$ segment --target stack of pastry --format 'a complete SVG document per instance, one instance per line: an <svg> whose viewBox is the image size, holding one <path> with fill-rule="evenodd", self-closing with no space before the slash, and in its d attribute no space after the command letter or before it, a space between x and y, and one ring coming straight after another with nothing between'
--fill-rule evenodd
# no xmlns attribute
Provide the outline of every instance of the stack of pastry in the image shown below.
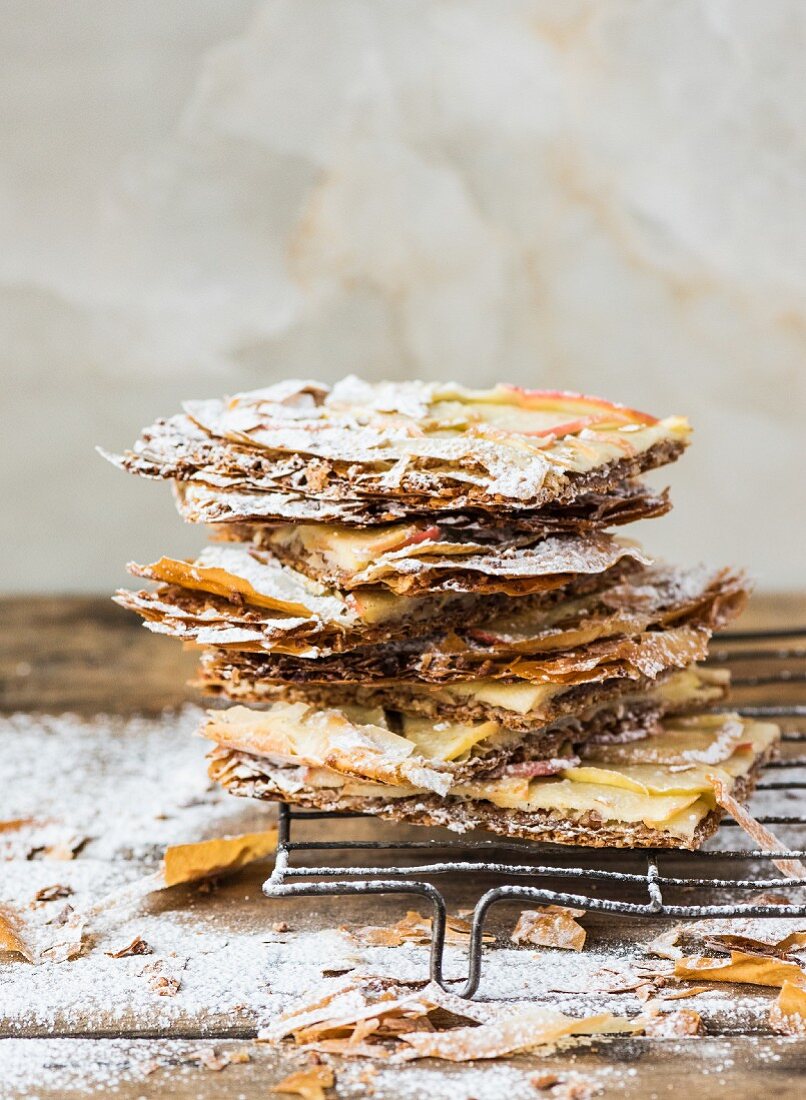
<svg viewBox="0 0 806 1100"><path fill-rule="evenodd" d="M714 707L727 691L725 674L701 666L712 633L737 614L747 597L744 578L731 570L685 570L653 562L639 546L607 531L669 510L668 495L651 491L639 476L680 456L688 441L689 425L678 416L661 420L600 399L500 385L488 391L421 382L369 384L350 377L331 388L311 382L286 382L224 400L187 403L184 412L145 429L132 451L109 458L134 474L173 481L180 514L209 526L212 544L193 562L168 557L129 569L157 588L117 593L117 601L140 614L149 628L192 643L201 650L199 684L222 703L210 712L202 733L213 742L210 774L233 793L334 810L359 810L396 820L583 845L695 847L716 829L721 813L715 789L745 799L778 740L778 730Z"/></svg>

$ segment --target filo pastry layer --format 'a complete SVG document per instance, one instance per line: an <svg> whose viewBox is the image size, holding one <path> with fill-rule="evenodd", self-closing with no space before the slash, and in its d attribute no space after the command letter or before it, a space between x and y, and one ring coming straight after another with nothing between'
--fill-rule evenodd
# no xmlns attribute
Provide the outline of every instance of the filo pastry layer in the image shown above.
<svg viewBox="0 0 806 1100"><path fill-rule="evenodd" d="M522 586L528 606L552 605L559 599L603 584L647 559L638 548L602 534L551 539L530 549L529 560L502 563L497 555L476 557L466 585L453 584L418 595L399 595L382 586L371 585L349 592L323 586L266 554L257 554L248 547L220 543L207 549L197 560L191 562L165 557L148 566L129 564L132 574L161 583L157 591L117 592L116 602L140 614L152 630L208 645L312 656L322 656L389 639L429 634L443 624L485 620L503 609L509 588Z"/></svg>
<svg viewBox="0 0 806 1100"><path fill-rule="evenodd" d="M280 700L260 709L240 705L210 712L203 729L204 736L229 749L248 752L281 764L298 763L329 768L354 777L397 783L410 780L412 769L417 772L419 785L443 794L451 782L489 774L549 775L565 768L579 755L600 744L616 745L642 739L661 730L661 718L694 710L724 697L728 680L725 672L690 668L628 693L616 691L597 699L580 695L543 721L535 719L528 730L514 730L491 718L479 720L433 720L410 713L348 703L338 707L323 707L312 699Z"/></svg>
<svg viewBox="0 0 806 1100"><path fill-rule="evenodd" d="M486 510L470 507L455 511L446 507L432 511L425 502L410 503L394 495L372 499L328 499L285 491L261 491L211 486L199 481L177 481L173 483L177 509L187 522L210 524L216 538L248 542L265 531L267 525L289 523L335 525L349 528L386 527L400 522L413 523L425 528L438 523L443 532L467 533L480 540L526 534L535 538L564 533L587 533L664 515L672 508L668 491L655 492L638 480L611 483L600 492L587 492L566 503L550 503L540 508Z"/></svg>
<svg viewBox="0 0 806 1100"><path fill-rule="evenodd" d="M331 388L315 382L289 381L227 399L186 403L183 414L156 422L123 456L106 456L124 468L145 476L199 482L215 490L241 490L314 497L321 501L396 500L414 513L475 507L493 511L538 508L552 502L568 503L583 493L598 492L676 458L688 442L690 430L684 418L659 419L594 397L500 385L490 390L469 390L457 384L412 382L370 384L350 376Z"/></svg>
<svg viewBox="0 0 806 1100"><path fill-rule="evenodd" d="M247 752L218 747L210 754L210 776L234 794L290 802L309 808L368 813L394 821L443 826L461 833L478 828L509 837L584 846L697 848L715 831L723 814L715 799L714 779L719 779L740 802L748 799L762 765L775 753L780 736L778 727L726 714L668 720L659 736L625 744L600 747L596 754L552 777L513 776L451 784L444 793L402 782L394 784L350 777L331 768L307 765L303 761L278 764Z"/></svg>
<svg viewBox="0 0 806 1100"><path fill-rule="evenodd" d="M665 671L686 666L705 657L711 632L724 626L743 608L748 593L744 576L727 570L680 570L666 566L637 568L621 578L602 575L594 591L541 608L518 600L513 610L490 615L484 624L456 626L435 636L401 643L365 647L313 661L282 655L213 649L202 658L202 681L212 690L245 700L259 701L276 697L283 684L317 687L319 701L343 702L350 685L361 685L366 702L400 708L401 691L407 708L425 714L466 716L466 708L496 707L524 717L546 697L539 692L524 690L535 685L573 686L624 678L654 678Z"/></svg>

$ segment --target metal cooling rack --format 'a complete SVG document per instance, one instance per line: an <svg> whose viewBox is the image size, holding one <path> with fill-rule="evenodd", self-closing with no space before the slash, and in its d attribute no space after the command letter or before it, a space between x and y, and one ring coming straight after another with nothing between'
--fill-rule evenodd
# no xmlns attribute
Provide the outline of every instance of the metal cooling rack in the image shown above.
<svg viewBox="0 0 806 1100"><path fill-rule="evenodd" d="M518 902L560 905L630 917L690 919L710 918L806 916L806 880L785 877L772 866L773 859L806 859L806 848L768 852L755 849L713 848L691 852L668 849L592 849L502 840L426 839L418 841L291 839L297 823L334 818L333 812L296 810L281 802L279 809L279 837L274 871L262 888L269 898L385 894L416 895L429 902L432 912L429 977L443 988L468 999L478 990L482 963L482 941L486 916L495 904ZM769 766L756 791L778 791L797 806L796 814L758 815L757 820L771 827L806 828L806 780L791 774L791 768L806 767L806 755L788 754L795 745L806 745L805 702L779 701L789 685L806 683L806 627L802 628L777 631L723 633L712 651L708 665L731 665L733 690L753 692L753 701L712 709L738 711L741 715L785 720L784 755ZM446 875L544 881L542 885L507 880L481 894L473 911L468 944L468 973L463 986L445 979L443 967L447 910L444 895L429 879ZM293 864L295 854L337 851L348 866ZM747 900L753 893L800 889L798 903L785 905ZM716 839L736 838L736 822L724 818ZM771 670L749 676L740 671L746 661ZM718 901L691 905L688 899L706 891ZM383 857L380 865L361 862L368 853ZM342 821L367 816L357 813L337 814Z"/></svg>

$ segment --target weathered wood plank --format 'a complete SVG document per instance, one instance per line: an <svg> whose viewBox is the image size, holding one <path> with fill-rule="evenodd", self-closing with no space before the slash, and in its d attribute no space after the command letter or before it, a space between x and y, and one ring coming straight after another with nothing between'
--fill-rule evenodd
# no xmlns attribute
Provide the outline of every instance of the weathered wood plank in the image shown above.
<svg viewBox="0 0 806 1100"><path fill-rule="evenodd" d="M407 981L426 977L427 948L368 948L337 928L392 923L411 903L402 897L266 900L259 889L269 866L260 864L208 890L178 888L90 924L84 955L73 962L32 967L24 962L0 963L0 1036L22 1036L0 1040L0 1096L73 1097L110 1091L124 1098L165 1094L206 1097L265 1096L269 1086L302 1063L301 1055L249 1042L259 1025L297 996L321 984L323 970L392 974ZM71 886L77 910L151 870L164 844L266 826L268 809L209 790L203 774L203 747L187 736L188 715L157 724L93 721L90 716L150 714L187 701L195 657L170 640L151 635L105 599L0 599L0 709L58 713L68 709L89 717L55 733L45 718L4 727L0 767L4 804L0 816L47 816L89 837L75 862L13 860L3 865L0 898L25 908L39 888L59 881ZM595 1052L583 1051L474 1067L427 1063L381 1071L372 1081L376 1096L475 1098L533 1095L528 1079L535 1069L588 1077L607 1092L617 1090L629 1097L666 1096L697 1078L698 1096L752 1097L763 1087L782 1097L802 1096L804 1044L771 1036L765 1023L772 991L716 986L683 1005L699 1010L711 1035L705 1039L599 1041ZM487 950L481 996L546 999L574 1013L601 1008L632 1015L642 1008L633 992L602 994L602 968L611 967L614 987L640 964L651 963L644 946L663 926L648 920L617 921L591 913L584 920L590 939L581 954L513 949L507 940L518 906L494 908L489 924L498 939ZM806 623L806 595L755 598L741 628ZM309 837L424 837L424 831L367 821L307 824ZM199 1066L198 1052L213 1045L220 1049L249 1048L253 1060L217 1073ZM440 878L452 911L471 906L487 882ZM181 985L175 997L165 999L149 988L148 963L175 966ZM337 1096L366 1096L365 1063L340 1067ZM134 938L140 934L153 949L150 956L113 960L105 954ZM603 867L624 866L624 854L576 852L564 858ZM793 801L771 791L758 797L765 808L792 813ZM448 975L463 977L466 963L462 947L448 950ZM687 858L668 853L661 858L661 873L674 874ZM804 685L790 684L776 697L802 702ZM745 662L741 674L767 671L769 664ZM728 863L708 866L709 875L730 874ZM742 702L759 698L753 689L741 689ZM273 933L274 922L288 924L291 932ZM328 863L349 858L328 852ZM321 863L321 853L302 858ZM629 857L640 870L642 856Z"/></svg>
<svg viewBox="0 0 806 1100"><path fill-rule="evenodd" d="M661 1100L674 1095L696 1095L699 1100L755 1100L764 1093L779 1100L801 1100L806 1066L806 1049L802 1041L772 1037L700 1038L681 1040L611 1039L597 1041L591 1049L578 1049L544 1056L526 1055L500 1063L447 1064L430 1061L387 1067L363 1060L325 1059L335 1072L336 1084L330 1095L345 1100L423 1100L498 1100L506 1095L516 1099L542 1095L530 1082L534 1075L556 1074L561 1084L587 1083L595 1095L618 1095L630 1100ZM240 1041L124 1040L48 1040L0 1040L0 1081L4 1100L72 1100L90 1095L114 1095L122 1100L170 1096L183 1100L250 1100L272 1095L269 1090L290 1073L309 1066L305 1056L288 1048ZM248 1052L250 1062L231 1064L219 1072L204 1067L211 1055Z"/></svg>
<svg viewBox="0 0 806 1100"><path fill-rule="evenodd" d="M155 714L166 708L180 705L192 695L186 684L195 668L195 656L172 640L148 633L136 617L113 604L109 599L94 597L48 597L26 596L0 599L0 712L7 713L22 710L49 712L72 711L85 715L108 712L122 715L137 712Z"/></svg>

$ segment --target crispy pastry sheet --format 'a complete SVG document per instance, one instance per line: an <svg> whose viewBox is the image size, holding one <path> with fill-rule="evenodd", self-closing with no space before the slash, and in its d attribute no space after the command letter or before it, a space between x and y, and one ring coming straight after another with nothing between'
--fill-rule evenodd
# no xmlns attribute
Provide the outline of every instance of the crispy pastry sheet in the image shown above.
<svg viewBox="0 0 806 1100"><path fill-rule="evenodd" d="M700 730L697 717L688 720L694 735L707 737L711 722L713 750L680 750L677 743L669 762L646 766L614 763L602 752L598 759L549 778L513 777L456 784L445 793L355 779L330 769L304 763L276 764L264 757L219 746L211 753L210 776L235 794L291 802L307 807L365 812L397 821L443 826L459 832L482 828L505 836L590 846L696 848L715 831L721 817L712 786L716 776L740 802L750 795L761 767L775 753L780 735L776 727L744 720L733 714L706 719ZM664 732L647 743L657 745L664 739ZM709 762L700 764L697 752Z"/></svg>
<svg viewBox="0 0 806 1100"><path fill-rule="evenodd" d="M410 382L370 384L350 376L330 389L318 383L290 381L227 399L186 403L183 414L160 421L145 431L131 452L111 459L127 470L146 476L199 482L215 490L254 491L315 497L322 501L399 499L412 510L473 507L500 509L540 507L553 501L569 502L581 493L595 492L676 458L688 442L689 425L679 416L661 420L597 398L504 386L476 392L455 384Z"/></svg>
<svg viewBox="0 0 806 1100"><path fill-rule="evenodd" d="M150 629L207 645L315 656L343 651L377 641L432 633L438 623L479 622L500 612L509 589L494 557L478 561L478 573L468 573L466 584L402 596L374 584L349 593L324 587L262 552L256 553L245 547L217 543L192 563L166 557L148 566L129 565L133 574L162 583L156 592L117 592L116 601L142 615ZM544 597L549 605L565 595L612 580L611 572L646 560L640 550L601 534L553 539L532 561L533 575L524 580L526 607L540 606ZM487 582L497 577L501 584Z"/></svg>
<svg viewBox="0 0 806 1100"><path fill-rule="evenodd" d="M742 610L748 594L745 578L729 570L681 570L666 566L647 567L616 579L602 577L602 587L579 597L558 600L550 607L519 601L521 609L490 615L483 625L461 624L425 639L363 647L310 662L283 655L235 652L233 647L212 657L212 668L221 679L237 677L243 691L250 683L361 684L395 691L395 685L440 685L483 678L536 683L579 684L619 677L655 677L664 670L683 667L705 657L711 632L723 626Z"/></svg>
<svg viewBox="0 0 806 1100"><path fill-rule="evenodd" d="M332 523L346 526L369 527L413 519L428 524L439 523L444 530L466 531L475 538L525 533L538 537L567 532L583 533L665 515L671 507L668 491L656 493L638 480L610 481L602 492L586 492L563 504L551 503L536 509L487 508L467 507L458 511L438 502L433 511L426 500L394 496L360 499L332 499L290 491L261 491L210 485L198 480L174 481L177 508L186 521L213 525L217 537L247 542L268 523Z"/></svg>
<svg viewBox="0 0 806 1100"><path fill-rule="evenodd" d="M401 680L371 684L351 683L297 684L251 677L234 656L213 650L203 653L195 685L209 695L244 704L267 704L279 701L307 702L325 709L356 705L424 716L434 721L469 722L493 720L506 730L528 732L559 719L574 718L603 703L616 708L631 703L638 696L670 681L666 696L681 695L680 699L670 699L670 710L697 709L724 698L730 678L720 670L663 670L655 677L615 677L574 684L539 684L530 702L530 682L501 683L494 680L454 681L446 687ZM515 706L505 696L510 687L516 691Z"/></svg>
<svg viewBox="0 0 806 1100"><path fill-rule="evenodd" d="M604 751L619 752L612 746L625 745L628 753L633 742L659 732L661 717L689 712L725 695L726 676L692 668L657 682L646 681L629 693L611 685L602 690L566 691L567 701L549 714L536 714L525 729L515 731L493 717L424 719L402 706L383 708L352 700L335 707L304 695L282 698L257 709L239 705L223 711L209 711L203 735L225 747L268 757L279 763L300 763L330 768L345 774L391 783L409 781L411 767L432 773L420 785L445 793L445 775L469 777L479 774L553 774L582 752L596 753L600 745L611 746Z"/></svg>

